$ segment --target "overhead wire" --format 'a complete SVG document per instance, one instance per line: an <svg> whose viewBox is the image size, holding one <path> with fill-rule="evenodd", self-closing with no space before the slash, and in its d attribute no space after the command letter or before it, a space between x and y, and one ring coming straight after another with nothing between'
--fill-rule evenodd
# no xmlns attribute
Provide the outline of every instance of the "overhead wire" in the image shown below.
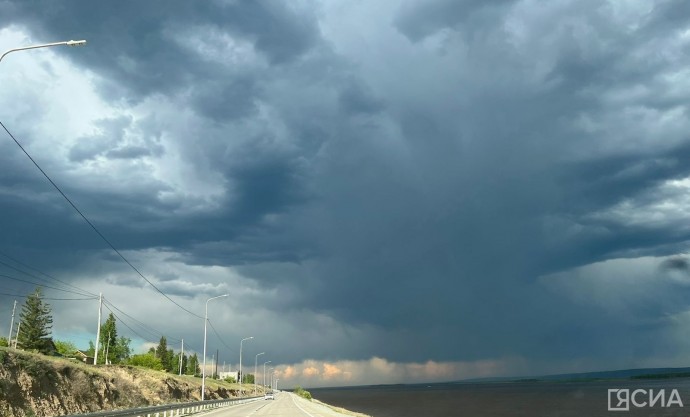
<svg viewBox="0 0 690 417"><path fill-rule="evenodd" d="M109 306L104 304L106 308L110 311L117 320L133 333L142 339L142 340L147 341L151 343L156 343L144 336L138 333L124 322L121 318L116 315L109 307Z"/></svg>
<svg viewBox="0 0 690 417"><path fill-rule="evenodd" d="M74 285L63 281L51 275L41 271L22 262L15 258L0 250L0 254L11 261L35 272L59 283L85 293L86 294L94 296L98 295L86 290L78 287ZM36 276L0 260L0 264L14 270L35 278L47 282L47 280Z"/></svg>
<svg viewBox="0 0 690 417"><path fill-rule="evenodd" d="M141 321L124 312L124 311L113 304L112 302L108 301L104 298L103 300L105 305L111 312L110 307L114 308L116 310L122 314L122 315L127 317L134 322L148 333L152 335L156 336L156 338L160 338L161 336L165 336L163 332L152 327L147 325ZM179 341L178 339L171 338L174 340Z"/></svg>
<svg viewBox="0 0 690 417"><path fill-rule="evenodd" d="M171 298L161 290L148 279L114 246L71 200L40 166L3 123L0 120L0 125L21 150L31 161L34 165L60 194L102 240L133 270L159 293L171 302L186 312L198 318L203 318L203 317L189 310L178 303Z"/></svg>
<svg viewBox="0 0 690 417"><path fill-rule="evenodd" d="M28 283L39 287L51 289L83 296L89 295L81 293L70 290L59 288L36 282L22 279L3 274L0 274L0 277L20 282Z"/></svg>
<svg viewBox="0 0 690 417"><path fill-rule="evenodd" d="M97 299L99 297L77 298L59 298L41 297L41 300L56 301L84 301ZM5 296L20 298L27 298L30 296L26 295L21 295L5 293L0 293L0 295Z"/></svg>
<svg viewBox="0 0 690 417"><path fill-rule="evenodd" d="M110 308L114 309L118 312L123 316L126 317L133 322L132 326L136 325L144 330L151 335L155 336L156 338L160 338L161 336L165 336L167 341L180 342L183 340L171 336L167 336L161 331L152 327L137 319L131 315L127 313L108 300L104 296L103 300L104 304L109 311L113 312L113 315L120 321L129 329L132 328L125 323L124 323L123 319L115 314ZM192 348L190 349L195 350L192 345L185 343L186 347ZM137 333L136 334L144 340L152 341L144 337L143 337Z"/></svg>
<svg viewBox="0 0 690 417"><path fill-rule="evenodd" d="M221 337L218 332L212 324L210 320L211 319L208 319L208 323L218 339L227 349L232 350L232 349Z"/></svg>

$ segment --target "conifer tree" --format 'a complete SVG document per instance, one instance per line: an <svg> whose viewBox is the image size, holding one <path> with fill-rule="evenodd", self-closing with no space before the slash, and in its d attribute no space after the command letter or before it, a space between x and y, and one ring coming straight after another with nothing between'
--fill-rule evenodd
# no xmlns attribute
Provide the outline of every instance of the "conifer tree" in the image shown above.
<svg viewBox="0 0 690 417"><path fill-rule="evenodd" d="M155 351L156 357L159 358L165 370L170 370L170 362L171 356L168 350L167 343L167 339L163 336L162 336L157 347Z"/></svg>
<svg viewBox="0 0 690 417"><path fill-rule="evenodd" d="M34 292L28 296L22 308L20 319L20 331L18 337L18 346L26 350L34 350L44 354L53 354L54 345L51 336L51 330L53 321L50 306L42 301L42 294L40 288L36 288Z"/></svg>

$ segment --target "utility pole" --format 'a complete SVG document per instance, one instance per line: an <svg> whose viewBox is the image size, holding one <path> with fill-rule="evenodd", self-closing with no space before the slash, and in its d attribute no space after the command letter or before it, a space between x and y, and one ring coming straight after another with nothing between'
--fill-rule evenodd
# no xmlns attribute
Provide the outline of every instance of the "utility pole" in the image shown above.
<svg viewBox="0 0 690 417"><path fill-rule="evenodd" d="M215 374L217 377L218 373L218 369L219 355L219 351L218 348L216 354L215 370Z"/></svg>
<svg viewBox="0 0 690 417"><path fill-rule="evenodd" d="M15 313L17 302L15 299L14 302L12 313L11 324L8 339L8 346L11 347L12 336L13 326L15 315Z"/></svg>
<svg viewBox="0 0 690 417"><path fill-rule="evenodd" d="M105 347L105 353L104 362L107 366L108 364L109 347L111 336L111 332L109 332L108 339L108 341Z"/></svg>
<svg viewBox="0 0 690 417"><path fill-rule="evenodd" d="M181 343L181 349L179 363L179 374L181 377L182 373L182 369L184 350L184 341L182 338Z"/></svg>
<svg viewBox="0 0 690 417"><path fill-rule="evenodd" d="M100 335L101 322L102 306L102 293L99 293L99 300L98 319L98 323L96 340L94 352L94 360L93 364L97 366L98 358L98 354Z"/></svg>
<svg viewBox="0 0 690 417"><path fill-rule="evenodd" d="M17 349L18 342L18 338L20 330L21 324L21 320L18 324L16 337L15 340L15 344L14 348Z"/></svg>

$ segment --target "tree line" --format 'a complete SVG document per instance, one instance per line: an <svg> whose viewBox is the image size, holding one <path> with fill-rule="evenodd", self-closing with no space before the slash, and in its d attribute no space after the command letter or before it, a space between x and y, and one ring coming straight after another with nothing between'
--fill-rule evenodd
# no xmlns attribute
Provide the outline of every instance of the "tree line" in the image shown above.
<svg viewBox="0 0 690 417"><path fill-rule="evenodd" d="M174 373L179 373L181 364L183 374L201 376L201 371L197 354L179 356L180 352L175 353L172 349L168 348L165 336L161 337L156 348L151 347L147 353L139 354L133 354L130 345L132 339L118 335L116 319L112 311L100 328L98 364L121 364L139 366ZM22 307L15 336L10 335L10 340L4 337L0 337L0 346L15 346L24 350L54 356L75 357L79 353L92 359L95 355L95 347L92 341L89 342L89 348L85 351L80 351L72 341L53 340L51 331L53 322L51 306L44 301L40 288L36 288L34 292L28 296Z"/></svg>

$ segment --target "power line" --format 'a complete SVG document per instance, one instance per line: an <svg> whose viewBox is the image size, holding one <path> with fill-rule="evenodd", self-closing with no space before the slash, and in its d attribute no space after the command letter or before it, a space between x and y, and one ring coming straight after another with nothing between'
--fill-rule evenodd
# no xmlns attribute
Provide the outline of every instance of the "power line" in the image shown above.
<svg viewBox="0 0 690 417"><path fill-rule="evenodd" d="M87 290L83 289L71 284L65 282L53 276L41 271L22 262L4 252L0 250L0 254L6 258L26 268L34 271L48 278L58 282L62 284L85 293L92 296L97 296L97 294L92 293ZM0 260L0 264L4 265L16 271L23 273L27 275L47 282L47 280L41 278L15 267L8 264Z"/></svg>
<svg viewBox="0 0 690 417"><path fill-rule="evenodd" d="M122 260L142 278L158 292L178 307L190 314L198 318L203 318L203 317L194 313L181 305L164 293L140 272L96 227L68 197L61 189L48 175L25 149L20 143L0 120L0 125L12 139L15 143L50 183L94 231Z"/></svg>
<svg viewBox="0 0 690 417"><path fill-rule="evenodd" d="M215 334L219 340L227 349L232 350L232 349L221 337L209 319L208 322L208 323Z"/></svg>
<svg viewBox="0 0 690 417"><path fill-rule="evenodd" d="M116 310L133 321L149 333L157 337L164 336L164 333L147 325L128 314L113 304L112 302L108 301L104 298L104 302L108 305ZM180 341L180 339L171 338L175 341ZM112 312L109 307L107 308Z"/></svg>
<svg viewBox="0 0 690 417"><path fill-rule="evenodd" d="M98 297L82 298L51 298L41 297L41 300L58 301L80 301L93 300L97 298ZM0 293L0 295L5 296L21 298L28 298L28 296L26 295L21 295L5 293Z"/></svg>
<svg viewBox="0 0 690 417"><path fill-rule="evenodd" d="M105 305L105 306L113 315L117 320L133 333L138 336L143 340L153 343L151 340L141 335L129 326L119 317L107 306L109 305Z"/></svg>
<svg viewBox="0 0 690 417"><path fill-rule="evenodd" d="M20 282L28 283L39 287L51 289L55 290L74 294L84 296L89 294L87 294L79 293L71 290L63 289L43 284L35 282L14 277L2 274L0 274L0 277L6 278L12 280Z"/></svg>
<svg viewBox="0 0 690 417"><path fill-rule="evenodd" d="M9 268L33 278L45 282L50 282L47 280L42 278L26 272L18 268L12 266L0 260L0 265L3 265ZM83 291L77 288L81 292L77 292L70 290L59 289L62 291L68 291L77 294L85 296L91 296L92 294ZM28 281L22 281L25 282L30 283L35 285L44 286L47 288L57 289L54 287L48 286L44 284L41 284ZM21 279L15 278L16 281Z"/></svg>
<svg viewBox="0 0 690 417"><path fill-rule="evenodd" d="M143 336L137 332L131 327L120 317L111 309L111 307L123 315L127 317L133 321L138 325L144 329L149 333L156 336L165 336L164 333L147 325L128 314L113 304L112 302L108 301L104 297L104 304L107 309L112 313L114 317L128 329L133 333L138 336L143 340L152 343L157 343L148 338ZM181 342L181 339L172 338L166 335L166 339L172 341ZM198 351L192 345L185 343L189 350Z"/></svg>

